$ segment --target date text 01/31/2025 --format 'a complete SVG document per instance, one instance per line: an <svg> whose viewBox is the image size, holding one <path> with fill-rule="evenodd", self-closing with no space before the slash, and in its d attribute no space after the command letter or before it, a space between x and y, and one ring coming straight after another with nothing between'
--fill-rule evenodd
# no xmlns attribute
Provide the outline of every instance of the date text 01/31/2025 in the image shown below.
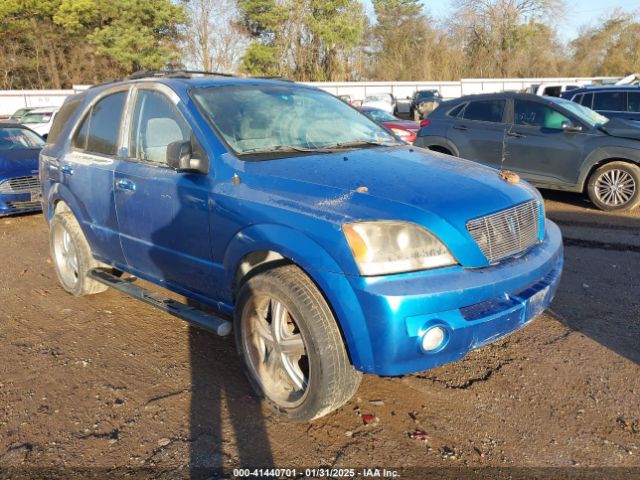
<svg viewBox="0 0 640 480"><path fill-rule="evenodd" d="M337 477L354 478L358 477L367 478L399 478L399 471L391 469L367 468L358 469L352 468L309 468L302 470L284 468L267 468L259 469L234 469L233 472L234 477L257 477L261 478L265 477L282 478L298 478L303 475L306 478L333 478Z"/></svg>

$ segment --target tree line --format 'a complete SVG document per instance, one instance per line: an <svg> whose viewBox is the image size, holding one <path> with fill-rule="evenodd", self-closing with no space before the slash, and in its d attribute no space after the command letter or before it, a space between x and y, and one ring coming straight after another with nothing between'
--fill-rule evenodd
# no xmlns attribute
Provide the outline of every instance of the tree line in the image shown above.
<svg viewBox="0 0 640 480"><path fill-rule="evenodd" d="M426 12L420 0L372 0L373 12L367 13L361 0L112 0L103 3L92 0L0 0L0 89L37 88L67 88L74 84L93 84L122 77L139 70L186 68L239 73L258 76L280 76L302 81L417 80L456 80L469 77L616 76L640 72L640 20L638 12L614 11L596 25L583 27L575 39L564 43L559 36L566 10L562 0L456 0L450 17L437 22Z"/></svg>

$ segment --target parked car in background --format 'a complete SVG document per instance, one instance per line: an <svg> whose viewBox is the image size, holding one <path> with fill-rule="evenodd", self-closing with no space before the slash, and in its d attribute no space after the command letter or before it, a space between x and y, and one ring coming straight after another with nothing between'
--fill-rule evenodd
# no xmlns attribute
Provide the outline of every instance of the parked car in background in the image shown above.
<svg viewBox="0 0 640 480"><path fill-rule="evenodd" d="M12 120L18 123L21 123L22 118L30 111L34 109L36 107L28 107L24 108L21 108L15 111L9 118L9 120Z"/></svg>
<svg viewBox="0 0 640 480"><path fill-rule="evenodd" d="M379 93L366 96L361 106L365 107L371 107L383 110L393 115L397 115L397 105L395 97L389 93Z"/></svg>
<svg viewBox="0 0 640 480"><path fill-rule="evenodd" d="M499 93L464 97L444 103L426 119L413 144L445 153L473 160L491 167L515 171L534 184L542 188L582 192L586 191L594 204L602 210L628 210L640 205L640 125L619 119L609 119L581 105L561 98L512 93Z"/></svg>
<svg viewBox="0 0 640 480"><path fill-rule="evenodd" d="M419 127L419 123L408 120L404 120L394 116L383 110L372 107L360 107L360 111L373 120L383 125L407 143L412 144L416 137Z"/></svg>
<svg viewBox="0 0 640 480"><path fill-rule="evenodd" d="M41 190L38 175L38 155L45 142L39 135L28 128L13 122L0 122L0 216L36 211L41 210Z"/></svg>
<svg viewBox="0 0 640 480"><path fill-rule="evenodd" d="M587 87L569 91L562 94L562 98L570 100L585 106L601 114L610 118L616 117L636 121L640 121L640 85L610 85L608 86Z"/></svg>
<svg viewBox="0 0 640 480"><path fill-rule="evenodd" d="M411 99L411 103L409 109L410 117L417 121L419 121L424 118L430 113L438 107L443 100L438 90L420 90L415 92Z"/></svg>
<svg viewBox="0 0 640 480"><path fill-rule="evenodd" d="M273 409L293 420L310 420L327 414L349 400L358 388L362 372L393 376L428 369L457 359L526 325L552 301L564 263L559 227L545 219L541 196L531 185L506 183L494 170L457 158L444 164L440 155L403 144L380 125L325 91L285 81L161 72L92 88L66 100L40 158L45 218L49 225L51 253L59 281L66 291L77 296L103 291L107 284L221 335L230 333L232 315L236 344L251 384ZM121 273L131 273L223 313L212 315L142 289Z"/></svg>
<svg viewBox="0 0 640 480"><path fill-rule="evenodd" d="M544 96L550 96L559 97L562 93L571 91L579 88L584 85L577 83L562 83L560 84L535 84L530 86L524 93L530 93L535 95Z"/></svg>
<svg viewBox="0 0 640 480"><path fill-rule="evenodd" d="M46 140L52 125L54 119L60 107L38 107L40 108L35 108L27 112L22 118L21 123L28 126Z"/></svg>

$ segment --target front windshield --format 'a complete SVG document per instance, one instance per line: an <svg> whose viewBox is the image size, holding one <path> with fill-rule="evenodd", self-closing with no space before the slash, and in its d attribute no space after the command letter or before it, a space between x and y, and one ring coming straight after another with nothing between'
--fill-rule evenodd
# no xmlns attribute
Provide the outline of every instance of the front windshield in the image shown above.
<svg viewBox="0 0 640 480"><path fill-rule="evenodd" d="M551 98L547 98L551 101L568 110L585 123L595 128L602 126L609 121L609 118L602 115L578 103L560 98L555 97Z"/></svg>
<svg viewBox="0 0 640 480"><path fill-rule="evenodd" d="M440 96L438 91L418 91L416 99L420 100L428 98L437 98Z"/></svg>
<svg viewBox="0 0 640 480"><path fill-rule="evenodd" d="M233 151L239 154L251 154L292 151L301 152L371 145L395 145L399 142L382 127L334 96L320 90L295 86L258 85L242 86L244 85L206 87L194 89L192 95L210 121Z"/></svg>
<svg viewBox="0 0 640 480"><path fill-rule="evenodd" d="M44 142L38 135L31 131L23 128L16 127L0 128L0 150L34 149L39 149L44 146Z"/></svg>
<svg viewBox="0 0 640 480"><path fill-rule="evenodd" d="M370 118L377 122L389 122L398 120L393 115L383 110L377 109L373 109L369 110L363 110L363 113Z"/></svg>
<svg viewBox="0 0 640 480"><path fill-rule="evenodd" d="M44 123L48 123L53 116L53 112L42 112L36 113L32 112L27 114L22 118L21 123L26 124Z"/></svg>

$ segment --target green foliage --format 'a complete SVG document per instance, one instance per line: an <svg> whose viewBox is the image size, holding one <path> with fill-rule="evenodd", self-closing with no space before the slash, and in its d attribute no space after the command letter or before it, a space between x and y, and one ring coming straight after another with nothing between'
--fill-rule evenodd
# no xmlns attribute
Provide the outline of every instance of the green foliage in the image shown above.
<svg viewBox="0 0 640 480"><path fill-rule="evenodd" d="M91 83L128 74L135 70L161 68L180 59L177 44L180 37L179 29L187 20L183 6L174 4L171 0L0 0L0 33L5 41L0 47L0 70L7 67L8 73L3 80L6 87L51 87L58 88L76 83Z"/></svg>
<svg viewBox="0 0 640 480"><path fill-rule="evenodd" d="M244 71L251 76L278 76L278 64L276 60L276 50L274 47L256 42L249 45L243 57L243 62L242 66Z"/></svg>

